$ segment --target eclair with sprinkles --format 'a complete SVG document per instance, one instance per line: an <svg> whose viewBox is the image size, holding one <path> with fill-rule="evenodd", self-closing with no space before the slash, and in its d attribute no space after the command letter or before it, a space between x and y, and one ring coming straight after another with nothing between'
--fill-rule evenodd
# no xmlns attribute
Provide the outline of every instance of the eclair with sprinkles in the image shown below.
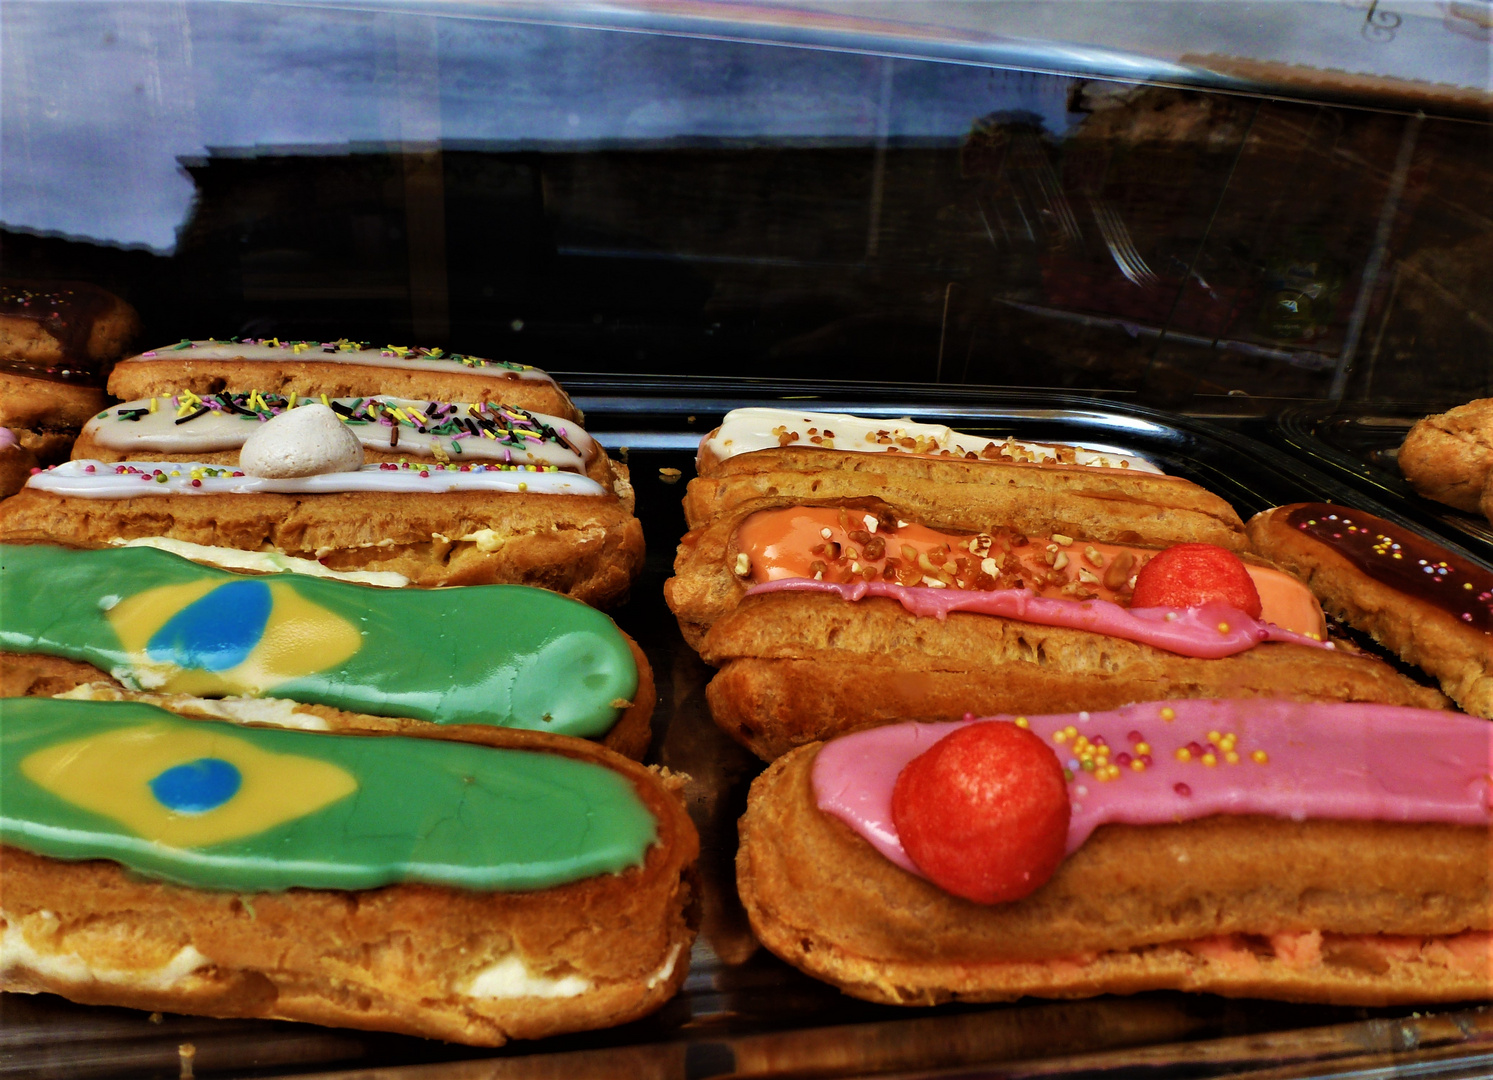
<svg viewBox="0 0 1493 1080"><path fill-rule="evenodd" d="M405 1034L485 1046L625 1023L655 1010L683 985L698 918L697 835L677 793L679 782L587 742L534 732L429 730L403 735L331 735L185 719L145 703L0 699L0 855L5 865L0 990L58 994L80 1003L209 1016L273 1018Z"/></svg>
<svg viewBox="0 0 1493 1080"><path fill-rule="evenodd" d="M1493 572L1409 530L1362 511L1329 504L1291 504L1257 514L1246 526L1255 549L1293 571L1310 586L1328 612L1369 635L1408 663L1415 664L1437 679L1445 692L1466 712L1493 719Z"/></svg>
<svg viewBox="0 0 1493 1080"><path fill-rule="evenodd" d="M857 998L897 1005L1076 997L1164 989L1342 1005L1409 1005L1493 998L1490 765L1486 724L1459 714L1377 706L1245 701L1162 701L1117 710L882 727L799 749L777 760L754 782L740 830L737 876L740 894L758 940L787 962ZM990 771L977 783L959 784L970 769Z"/></svg>
<svg viewBox="0 0 1493 1080"><path fill-rule="evenodd" d="M220 393L325 394L332 398L386 395L415 399L474 402L502 402L535 412L577 421L580 417L569 397L546 372L528 365L439 349L349 341L308 341L244 338L223 340L182 341L130 356L116 365L107 385L110 394L128 400L179 396L184 390L203 396Z"/></svg>

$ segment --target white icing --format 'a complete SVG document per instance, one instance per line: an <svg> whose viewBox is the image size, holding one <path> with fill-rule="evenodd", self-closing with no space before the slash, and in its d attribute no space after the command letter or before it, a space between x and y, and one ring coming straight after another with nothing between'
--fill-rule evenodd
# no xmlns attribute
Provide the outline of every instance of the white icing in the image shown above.
<svg viewBox="0 0 1493 1080"><path fill-rule="evenodd" d="M395 347L375 348L350 348L336 342L284 342L279 344L194 341L187 346L169 345L127 358L124 363L157 360L189 361L202 360L297 362L306 363L321 362L427 371L449 371L503 378L552 383L553 379L543 370L522 365L515 369L483 358L465 357L465 361L427 355L416 355L416 350L405 350L407 355L401 356Z"/></svg>
<svg viewBox="0 0 1493 1080"><path fill-rule="evenodd" d="M64 496L113 499L157 495L240 494L268 493L319 494L347 492L434 493L465 491L602 496L608 494L600 484L586 476L564 472L544 472L473 465L468 472L431 466L383 468L376 464L365 465L358 471L302 477L278 478L224 475L238 470L192 462L133 461L106 463L79 458L30 476L28 487ZM141 473L161 475L146 481Z"/></svg>
<svg viewBox="0 0 1493 1080"><path fill-rule="evenodd" d="M363 445L329 407L319 402L284 412L255 427L245 440L239 455L240 468L249 475L267 478L301 477L359 470L364 463Z"/></svg>
<svg viewBox="0 0 1493 1080"><path fill-rule="evenodd" d="M127 694L105 683L96 682L83 684L53 696L62 699L92 701L141 701L173 711L225 720L239 724L251 724L311 731L328 731L330 727L325 719L313 713L299 711L297 702L274 698L225 697L216 700L186 695Z"/></svg>
<svg viewBox="0 0 1493 1080"><path fill-rule="evenodd" d="M887 420L834 413L753 407L733 410L726 415L720 427L701 440L701 452L707 449L719 459L782 446L823 447L842 451L885 452L890 448L873 440L881 432L896 440L909 439L923 442L924 452L979 453L992 444L1048 464L1059 459L1054 445L987 438L958 432L946 426L916 423L909 420ZM1154 474L1163 471L1142 457L1110 451L1075 447L1075 464L1096 467L1121 468ZM781 440L780 430L799 437L786 443ZM898 445L898 452L908 452L910 448ZM834 432L826 444L824 432ZM817 436L821 443L810 441Z"/></svg>
<svg viewBox="0 0 1493 1080"><path fill-rule="evenodd" d="M77 985L95 981L139 989L163 991L173 989L198 970L212 965L212 961L190 945L184 946L165 964L154 968L136 969L120 969L101 966L74 952L43 952L33 947L16 921L6 915L7 925L0 939L0 973L8 974L13 968L23 968L47 979Z"/></svg>
<svg viewBox="0 0 1493 1080"><path fill-rule="evenodd" d="M555 978L532 974L517 954L510 955L480 971L472 979L464 992L469 997L490 999L531 997L554 998L574 997L591 990L594 983L579 975L573 974Z"/></svg>
<svg viewBox="0 0 1493 1080"><path fill-rule="evenodd" d="M110 541L111 546L156 548L195 562L228 570L256 573L275 573L286 572L389 588L400 588L409 585L409 579L404 575L394 572L360 571L339 571L328 568L316 561L275 552L255 552L191 543L167 537L143 537L130 540L115 538ZM115 604L120 597L112 597Z"/></svg>
<svg viewBox="0 0 1493 1080"><path fill-rule="evenodd" d="M82 432L101 446L128 453L141 452L195 454L238 449L265 422L218 408L189 420L183 420L198 410L178 398L139 399L123 403L88 421ZM406 456L434 457L436 446L451 459L546 465L581 473L600 451L593 439L574 422L540 412L528 414L560 434L571 447L551 441L524 440L525 445L515 446L499 438L434 436L400 424L397 444L391 445L393 420L344 425L366 449L398 452ZM423 413L430 402L381 394L363 398L351 397L328 399L350 409L362 402L376 401L408 412ZM460 416L469 416L474 403L454 403ZM119 418L141 409L148 410L134 421Z"/></svg>

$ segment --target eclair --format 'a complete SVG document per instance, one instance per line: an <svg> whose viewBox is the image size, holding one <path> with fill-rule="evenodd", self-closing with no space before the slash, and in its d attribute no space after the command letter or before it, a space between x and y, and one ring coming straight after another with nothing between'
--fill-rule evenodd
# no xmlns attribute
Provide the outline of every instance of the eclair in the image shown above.
<svg viewBox="0 0 1493 1080"><path fill-rule="evenodd" d="M295 573L231 574L149 547L88 551L39 544L0 546L0 691L7 695L41 694L100 699L148 698L190 715L314 730L420 731L434 725L525 729L598 740L618 752L638 759L648 746L655 693L651 670L639 647L604 614L554 592L517 586L478 586L450 591L381 588Z"/></svg>
<svg viewBox="0 0 1493 1080"><path fill-rule="evenodd" d="M111 460L78 458L35 475L0 515L0 540L95 547L153 538L205 549L271 553L354 573L397 574L416 587L514 583L549 588L598 606L620 601L641 568L644 548L625 468L615 465L576 424L505 405L418 402L389 398L301 400L256 392L133 403L103 412L91 421L83 442Z"/></svg>
<svg viewBox="0 0 1493 1080"><path fill-rule="evenodd" d="M1456 714L1381 706L1270 701L1163 701L1114 711L887 726L800 748L779 759L754 782L742 824L737 867L739 892L758 938L783 960L857 998L902 1005L1009 1000L1028 995L1065 998L1166 989L1349 1005L1393 1005L1479 1000L1493 996L1493 948L1490 944L1490 739L1485 722ZM948 850L930 830L953 813L965 815L952 829L976 842Z"/></svg>
<svg viewBox="0 0 1493 1080"><path fill-rule="evenodd" d="M381 348L344 339L329 342L251 339L184 341L131 356L117 364L108 382L109 393L123 400L178 397L185 391L204 397L221 393L325 394L332 398L386 395L416 399L475 402L502 402L531 411L578 421L579 415L569 397L546 372L526 364L482 358L441 349L390 345Z"/></svg>
<svg viewBox="0 0 1493 1080"><path fill-rule="evenodd" d="M1247 528L1255 549L1298 574L1311 588L1328 612L1368 634L1403 660L1423 668L1463 710L1493 719L1493 572L1410 531L1363 511L1328 504L1306 503L1278 507L1254 516Z"/></svg>
<svg viewBox="0 0 1493 1080"><path fill-rule="evenodd" d="M481 728L464 734L431 728L412 735L326 735L185 719L147 704L0 699L0 830L6 878L0 921L0 989L56 993L82 1003L221 1017L273 1018L401 1033L486 1046L623 1023L656 1009L683 984L697 919L696 833L668 779L591 743L538 733Z"/></svg>
<svg viewBox="0 0 1493 1080"><path fill-rule="evenodd" d="M1397 462L1403 474L1420 495L1464 511L1487 514L1490 507L1485 504L1485 491L1490 470L1493 466L1493 399L1480 399L1419 420L1412 426L1398 452Z"/></svg>

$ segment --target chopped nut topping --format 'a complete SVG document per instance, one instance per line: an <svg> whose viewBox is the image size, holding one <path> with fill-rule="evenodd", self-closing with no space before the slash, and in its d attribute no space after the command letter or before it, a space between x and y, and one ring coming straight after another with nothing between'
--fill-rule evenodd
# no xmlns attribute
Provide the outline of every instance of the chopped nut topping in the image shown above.
<svg viewBox="0 0 1493 1080"><path fill-rule="evenodd" d="M1063 534L1055 533L1050 537L1054 543L1061 547L1067 547L1073 543L1073 538Z"/></svg>
<svg viewBox="0 0 1493 1080"><path fill-rule="evenodd" d="M751 570L750 559L746 552L739 552L735 562L735 573L739 576L748 576Z"/></svg>

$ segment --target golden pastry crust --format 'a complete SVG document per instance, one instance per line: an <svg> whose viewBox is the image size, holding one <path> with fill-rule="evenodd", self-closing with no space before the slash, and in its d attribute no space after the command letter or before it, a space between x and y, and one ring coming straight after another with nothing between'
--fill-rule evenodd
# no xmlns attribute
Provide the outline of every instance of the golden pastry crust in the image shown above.
<svg viewBox="0 0 1493 1080"><path fill-rule="evenodd" d="M1014 471L1017 478L1006 484L976 485L871 473L853 469L817 473L771 472L692 480L685 501L687 517L700 522L685 535L676 551L675 576L665 583L665 596L687 642L698 651L711 625L740 602L751 583L736 573L738 529L756 511L797 506L832 506L914 522L937 529L971 534L1004 526L1031 536L1067 535L1080 540L1156 546L1199 540L1242 552L1246 543L1240 521L1226 502L1185 481L1165 493L1177 497L1169 502L1127 497L1120 481L1102 477L1099 485L1072 483L1076 473L1020 466L980 465ZM916 459L918 466L946 464L936 460ZM1053 484L1033 482L1055 477Z"/></svg>
<svg viewBox="0 0 1493 1080"><path fill-rule="evenodd" d="M833 595L786 592L755 595L715 623L700 649L703 660L722 668L706 689L715 722L766 761L797 746L864 727L906 720L958 720L966 714L1037 713L1111 709L1143 699L1284 696L1298 700L1369 701L1429 708L1446 707L1445 699L1434 690L1414 684L1381 661L1343 649L1331 651L1286 643L1267 643L1228 658L1196 659L1092 632L1031 624L980 614L954 613L943 619L913 616L893 600L874 597L850 604Z"/></svg>
<svg viewBox="0 0 1493 1080"><path fill-rule="evenodd" d="M1107 540L1134 531L1134 541L1170 544L1193 540L1214 543L1235 551L1244 550L1241 521L1227 501L1182 478L1111 469L988 462L789 447L734 456L689 483L684 500L685 518L692 529L734 510L743 503L784 494L833 500L879 494L889 502L907 501L911 507L948 508L947 513L985 516L993 522L1037 534L1047 525L1095 540Z"/></svg>
<svg viewBox="0 0 1493 1080"><path fill-rule="evenodd" d="M178 694L161 694L132 691L103 671L87 663L54 656L0 651L0 697L69 695L87 700L140 700L195 719L230 719L222 702ZM594 741L631 760L642 760L651 742L651 718L657 698L653 673L645 655L634 640L622 631L637 666L638 686L631 703L604 737ZM451 726L416 719L367 715L313 703L294 703L294 713L309 720L293 726L337 732L379 732L395 734L416 734L431 728L451 730ZM251 713L242 722L269 723ZM289 703L287 699L269 699L275 703Z"/></svg>
<svg viewBox="0 0 1493 1080"><path fill-rule="evenodd" d="M34 453L18 441L11 445L0 449L0 499L8 498L22 488L31 474L31 470L38 467L38 461Z"/></svg>
<svg viewBox="0 0 1493 1080"><path fill-rule="evenodd" d="M500 374L493 375L413 367L383 367L297 357L283 361L197 359L181 352L157 359L130 359L115 366L107 387L114 396L126 401L159 396L171 396L185 390L200 394L258 390L264 393L352 397L378 394L439 401L502 402L569 420L580 420L580 414L566 393L555 382Z"/></svg>
<svg viewBox="0 0 1493 1080"><path fill-rule="evenodd" d="M956 897L890 863L843 823L817 810L811 784L815 744L779 759L754 782L740 830L737 876L740 895L759 940L786 961L858 998L893 1004L1010 1000L1027 995L1076 997L1164 988L1360 1005L1472 1000L1493 995L1485 938L1481 958L1455 955L1456 935L1488 931L1492 906L1489 830L1453 825L1325 821L1294 822L1257 817L1217 817L1159 826L1104 825L1036 892L1021 901L983 906ZM1321 934L1316 962L1289 956L1280 936Z"/></svg>
<svg viewBox="0 0 1493 1080"><path fill-rule="evenodd" d="M481 1045L616 1025L644 1015L662 1004L682 986L698 919L695 874L698 838L675 790L677 781L583 741L533 733L478 730L423 732L429 738L460 738L495 746L545 750L600 763L628 777L658 821L659 836L642 867L543 890L502 894L408 883L358 892L302 889L248 894L199 890L139 879L109 861L66 863L4 847L3 933L51 963L35 963L19 949L6 959L4 990L57 993L79 1002L224 1017L262 1017L395 1032ZM591 985L572 996L477 997L464 992L475 975L495 964L516 960L531 977L579 977ZM170 981L157 974L189 946L206 962ZM80 978L69 971L80 965L92 974Z"/></svg>
<svg viewBox="0 0 1493 1080"><path fill-rule="evenodd" d="M10 371L0 370L0 426L67 432L73 438L80 427L105 407L107 399L102 389L77 383L30 377Z"/></svg>
<svg viewBox="0 0 1493 1080"><path fill-rule="evenodd" d="M1424 417L1412 427L1400 449L1397 459L1402 472L1420 495L1469 512L1479 512L1484 491L1493 462L1493 399L1479 399L1440 414Z"/></svg>
<svg viewBox="0 0 1493 1080"><path fill-rule="evenodd" d="M168 537L186 542L251 551L271 550L320 561L333 570L393 571L422 587L503 583L546 587L599 607L622 600L644 561L642 526L631 513L631 489L609 497L482 492L404 493L392 498L380 492L299 495L267 493L91 499L60 496L29 487L0 504L0 543L48 542L99 549L118 539Z"/></svg>
<svg viewBox="0 0 1493 1080"><path fill-rule="evenodd" d="M1441 609L1367 576L1336 550L1287 525L1287 519L1298 503L1258 513L1248 524L1248 533L1256 549L1306 581L1327 612L1364 631L1408 663L1418 666L1437 679L1445 693L1467 712L1493 720L1493 639Z"/></svg>

